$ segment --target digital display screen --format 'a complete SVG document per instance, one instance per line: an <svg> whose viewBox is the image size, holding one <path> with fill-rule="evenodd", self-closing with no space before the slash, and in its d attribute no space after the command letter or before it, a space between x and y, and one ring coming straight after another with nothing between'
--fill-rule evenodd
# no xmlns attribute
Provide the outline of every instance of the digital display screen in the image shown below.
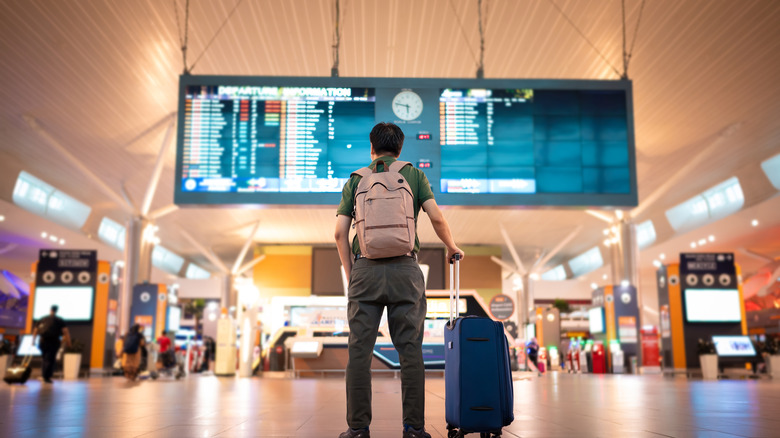
<svg viewBox="0 0 780 438"><path fill-rule="evenodd" d="M17 351L17 356L40 356L42 353L38 347L39 341L39 336L27 335L22 335Z"/></svg>
<svg viewBox="0 0 780 438"><path fill-rule="evenodd" d="M179 330L181 321L182 311L183 310L179 307L172 306L168 308L166 330L175 332Z"/></svg>
<svg viewBox="0 0 780 438"><path fill-rule="evenodd" d="M366 130L374 125L374 90L369 88L314 87L191 86L186 89L181 189L186 192L340 192L352 171L364 166L369 153Z"/></svg>
<svg viewBox="0 0 780 438"><path fill-rule="evenodd" d="M59 307L57 315L67 321L88 321L92 320L94 291L92 287L72 286L38 286L35 290L33 313L33 319L37 321L49 315L51 306L56 304Z"/></svg>
<svg viewBox="0 0 780 438"><path fill-rule="evenodd" d="M604 318L604 309L600 307L595 308L591 308L589 311L589 329L591 333L604 333L605 329Z"/></svg>
<svg viewBox="0 0 780 438"><path fill-rule="evenodd" d="M755 356L757 353L750 339L746 336L714 336L712 337L718 356L732 357L747 356Z"/></svg>
<svg viewBox="0 0 780 438"><path fill-rule="evenodd" d="M685 309L687 322L694 323L715 323L719 322L728 323L740 322L742 319L739 291L735 289L687 289L684 291L685 297Z"/></svg>
<svg viewBox="0 0 780 438"><path fill-rule="evenodd" d="M406 133L400 159L411 162L424 172L440 205L508 206L525 205L568 206L632 206L637 205L631 84L627 81L377 78L247 77L185 75L180 77L175 194L176 205L336 205L351 173L371 163L369 133L377 122L393 122Z"/></svg>
<svg viewBox="0 0 780 438"><path fill-rule="evenodd" d="M545 193L630 193L629 148L624 93L583 90L483 89L443 89L440 96L441 132L441 193L503 193L522 194Z"/></svg>

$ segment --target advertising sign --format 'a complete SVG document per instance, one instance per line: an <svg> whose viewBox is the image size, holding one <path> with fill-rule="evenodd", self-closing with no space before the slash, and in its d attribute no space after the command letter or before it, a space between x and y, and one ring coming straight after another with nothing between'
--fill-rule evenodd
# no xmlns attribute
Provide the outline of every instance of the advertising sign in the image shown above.
<svg viewBox="0 0 780 438"><path fill-rule="evenodd" d="M636 317L632 316L622 316L618 318L618 336L621 343L637 343L637 336Z"/></svg>
<svg viewBox="0 0 780 438"><path fill-rule="evenodd" d="M495 320L502 321L509 319L514 312L514 302L508 295L499 294L492 298L489 304L489 309L491 314Z"/></svg>

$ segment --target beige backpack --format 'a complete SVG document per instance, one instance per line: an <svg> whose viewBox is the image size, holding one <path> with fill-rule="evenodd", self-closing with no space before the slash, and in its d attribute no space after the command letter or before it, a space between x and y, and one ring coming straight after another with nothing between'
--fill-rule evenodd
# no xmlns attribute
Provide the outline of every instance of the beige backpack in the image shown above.
<svg viewBox="0 0 780 438"><path fill-rule="evenodd" d="M371 259L378 259L412 254L415 243L415 227L413 195L409 184L400 173L400 169L412 163L401 161L395 161L389 167L384 161L378 160L373 171L368 166L352 173L362 177L355 192L353 217L362 256ZM383 171L377 171L381 163Z"/></svg>

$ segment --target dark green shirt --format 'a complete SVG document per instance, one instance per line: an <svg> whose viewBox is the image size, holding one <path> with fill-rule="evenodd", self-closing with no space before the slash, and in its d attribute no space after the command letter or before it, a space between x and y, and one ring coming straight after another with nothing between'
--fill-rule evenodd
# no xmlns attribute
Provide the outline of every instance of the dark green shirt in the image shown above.
<svg viewBox="0 0 780 438"><path fill-rule="evenodd" d="M405 166L400 172L411 188L414 202L414 209L415 227L420 209L423 203L430 199L434 198L429 182L425 174L420 170L412 166ZM337 210L337 215L343 215L352 217L354 206L354 194L361 177L354 174L347 182L343 188L342 193L342 199ZM388 166L398 159L391 156L384 156L376 159L368 166L373 170L378 160L383 160ZM359 243L356 235L352 242L352 251L354 255L360 253ZM419 252L420 245L415 228L415 243L414 252Z"/></svg>

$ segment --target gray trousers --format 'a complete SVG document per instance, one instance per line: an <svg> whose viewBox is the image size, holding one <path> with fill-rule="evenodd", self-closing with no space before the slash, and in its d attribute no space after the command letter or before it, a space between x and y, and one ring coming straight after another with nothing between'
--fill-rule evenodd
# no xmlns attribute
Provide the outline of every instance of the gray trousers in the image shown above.
<svg viewBox="0 0 780 438"><path fill-rule="evenodd" d="M348 291L349 345L349 358L346 377L347 399L347 424L354 429L369 427L372 419L372 409L371 366L374 347L383 310L387 306L389 329L393 343L400 356L403 414L403 423L417 428L424 427L425 389L425 373L422 354L422 343L427 307L423 274L417 262L409 256L372 260L363 258L356 261L352 269Z"/></svg>

